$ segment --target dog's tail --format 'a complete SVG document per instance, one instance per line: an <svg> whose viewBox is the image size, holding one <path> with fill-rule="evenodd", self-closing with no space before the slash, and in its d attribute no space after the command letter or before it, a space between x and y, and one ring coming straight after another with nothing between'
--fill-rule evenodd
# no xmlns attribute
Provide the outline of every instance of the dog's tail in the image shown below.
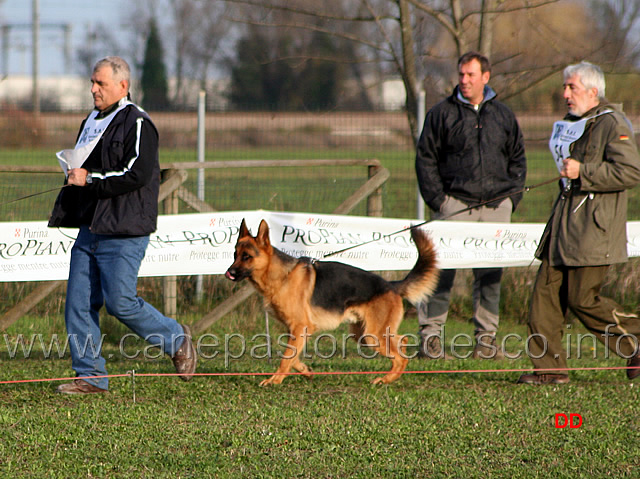
<svg viewBox="0 0 640 479"><path fill-rule="evenodd" d="M404 298L415 305L425 300L430 296L437 285L439 274L437 264L435 246L427 233L419 228L412 228L410 233L418 251L418 258L416 263L407 276L401 281L392 282L396 291Z"/></svg>

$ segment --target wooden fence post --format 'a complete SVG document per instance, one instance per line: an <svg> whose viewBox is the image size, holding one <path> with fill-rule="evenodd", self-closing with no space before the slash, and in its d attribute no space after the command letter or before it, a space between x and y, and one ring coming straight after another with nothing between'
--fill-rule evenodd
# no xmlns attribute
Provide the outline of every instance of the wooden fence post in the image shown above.
<svg viewBox="0 0 640 479"><path fill-rule="evenodd" d="M367 216L379 217L383 217L383 207L382 188L378 187L368 196L367 201ZM368 175L370 179L376 176L380 171L385 169L381 166L377 165L372 165L368 167ZM390 175L385 178L385 182L386 180Z"/></svg>
<svg viewBox="0 0 640 479"><path fill-rule="evenodd" d="M163 311L166 316L175 317L177 313L177 276L163 276L163 296L164 306ZM171 188L164 199L164 213L168 215L179 214L179 201L178 188ZM186 171L167 170L163 172L163 183L168 182L175 183L182 184L186 178Z"/></svg>
<svg viewBox="0 0 640 479"><path fill-rule="evenodd" d="M67 282L59 279L55 281L47 281L40 284L24 299L17 304L7 312L0 318L0 331L4 331L12 324L27 313L41 301Z"/></svg>

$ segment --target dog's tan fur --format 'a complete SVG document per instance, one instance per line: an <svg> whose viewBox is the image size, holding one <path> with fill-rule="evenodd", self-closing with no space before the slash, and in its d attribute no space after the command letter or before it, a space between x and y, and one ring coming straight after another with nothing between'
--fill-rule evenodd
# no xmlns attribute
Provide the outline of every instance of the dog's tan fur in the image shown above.
<svg viewBox="0 0 640 479"><path fill-rule="evenodd" d="M403 281L387 282L377 275L339 263L327 262L313 262L308 259L296 259L274 248L270 243L268 224L262 219L257 236L252 236L243 219L235 249L235 260L226 273L228 278L237 281L247 278L264 297L265 304L287 328L289 333L288 351L284 355L276 374L262 381L260 385L280 384L293 368L309 378L310 370L300 359L306 340L317 331L336 329L342 322L351 322L351 331L357 340L362 340L392 361L392 368L386 375L375 379L373 383L390 383L398 379L407 366L408 360L404 353L405 343L398 340L397 331L404 314L403 297L415 304L425 299L435 287L438 276L434 246L426 233L417 229L412 229L412 237L418 249L419 256L416 264ZM353 280L352 285L357 291L350 295L344 292L350 285L344 282L346 277ZM319 273L325 279L320 282Z"/></svg>

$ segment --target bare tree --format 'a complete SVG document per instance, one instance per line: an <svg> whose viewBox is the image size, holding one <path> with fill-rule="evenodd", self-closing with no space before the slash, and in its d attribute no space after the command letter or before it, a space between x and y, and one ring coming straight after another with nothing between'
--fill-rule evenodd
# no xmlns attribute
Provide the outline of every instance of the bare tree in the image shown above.
<svg viewBox="0 0 640 479"><path fill-rule="evenodd" d="M206 89L207 81L210 77L212 68L216 65L217 56L221 53L223 43L232 25L225 17L226 7L224 3L214 2L205 2L194 0L169 0L170 11L172 15L170 29L175 40L174 49L174 72L176 83L174 102L185 103L187 99L188 91L185 81L189 79L197 79L201 88Z"/></svg>
<svg viewBox="0 0 640 479"><path fill-rule="evenodd" d="M121 47L109 28L102 23L97 23L94 28L89 28L86 32L83 45L77 49L76 54L77 63L79 64L80 73L84 76L90 77L94 64L101 58L108 55L120 55L122 52Z"/></svg>
<svg viewBox="0 0 640 479"><path fill-rule="evenodd" d="M186 56L188 55L191 31L194 29L194 25L197 21L196 7L192 1L188 0L170 0L169 4L173 17L173 24L171 28L174 40L174 72L176 84L173 99L174 104L180 103L184 102L184 81Z"/></svg>
<svg viewBox="0 0 640 479"><path fill-rule="evenodd" d="M221 62L221 49L228 32L234 25L226 19L224 14L226 7L224 3L205 0L140 0L130 2L124 23L130 32L130 38L125 42L128 57L134 59L132 66L140 69L148 30L149 20L158 12L163 12L158 18L158 28L166 48L166 55L169 76L175 80L171 93L171 100L174 105L183 105L189 101L189 96L196 90L193 86L195 82L202 88L206 87L214 69Z"/></svg>
<svg viewBox="0 0 640 479"><path fill-rule="evenodd" d="M393 72L402 78L407 94L407 110L409 122L413 135L417 136L419 127L416 116L416 100L426 81L431 85L437 85L443 90L449 87L456 60L463 52L473 49L492 57L497 20L506 14L515 13L525 16L536 10L540 10L560 3L560 0L363 0L356 2L302 2L278 0L224 0L235 5L242 5L254 12L265 12L260 23L279 28L291 28L319 30L339 36L356 44L362 62L383 61L388 67L387 71ZM538 77L532 75L528 80L533 84L557 69L569 59L563 56L555 59L548 68L539 71ZM295 15L295 21L283 22L281 18L276 20L271 12L285 12ZM526 61L520 62L511 61L504 64L515 65L520 70ZM564 28L555 33L554 42L564 34ZM255 22L246 18L235 18L240 22ZM526 88L527 84L519 83L518 88ZM505 59L514 53L509 51ZM498 58L498 64L504 59Z"/></svg>
<svg viewBox="0 0 640 479"><path fill-rule="evenodd" d="M598 27L603 33L603 45L601 55L601 62L613 69L622 70L627 70L631 67L637 67L640 59L640 3L636 0L591 0L590 4Z"/></svg>
<svg viewBox="0 0 640 479"><path fill-rule="evenodd" d="M141 96L141 91L139 91L139 78L141 74L144 57L145 46L149 31L150 20L155 16L155 12L159 10L161 0L149 0L142 2L133 2L129 3L130 10L123 12L122 23L124 28L130 32L127 37L121 39L123 55L128 59L129 64L132 69L132 96L135 101L139 101ZM163 32L163 25L161 22L158 26L161 37Z"/></svg>
<svg viewBox="0 0 640 479"><path fill-rule="evenodd" d="M503 100L533 87L561 70L567 63L586 58L609 61L613 64L633 64L640 58L637 33L640 3L634 0L352 0L327 0L310 2L305 0L155 0L135 3L137 22L147 21L151 11L159 9L168 13L164 19L174 41L169 57L173 59L173 74L177 80L175 99L185 96L185 79L196 77L202 86L225 52L224 42L234 38L233 30L251 26L286 32L302 43L313 33L330 34L341 41L342 49L331 58L321 58L348 65L360 96L364 98L369 90L391 74L402 78L407 94L407 111L410 127L415 136L418 132L416 105L419 91L423 89L429 92L429 101L448 94L455 84L455 60L465 51L477 50L490 57L494 66L492 84ZM302 56L292 58L290 49L285 52L274 52L270 61L287 60L302 63L311 58ZM599 8L595 19L590 17L588 7ZM571 28L567 28L567 19L571 19Z"/></svg>

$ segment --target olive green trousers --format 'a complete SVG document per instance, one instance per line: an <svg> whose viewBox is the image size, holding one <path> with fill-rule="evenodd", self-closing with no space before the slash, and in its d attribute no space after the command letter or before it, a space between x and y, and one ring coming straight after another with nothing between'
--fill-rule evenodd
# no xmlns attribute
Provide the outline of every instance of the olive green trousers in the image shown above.
<svg viewBox="0 0 640 479"><path fill-rule="evenodd" d="M528 354L537 370L567 369L567 352L563 347L563 334L565 330L565 317L570 310L594 337L604 344L604 348L627 360L636 352L640 338L640 319L637 314L624 313L621 306L611 299L601 296L600 289L610 266L595 266L577 267L551 266L545 257L540 266L535 283L530 306L529 321Z"/></svg>

